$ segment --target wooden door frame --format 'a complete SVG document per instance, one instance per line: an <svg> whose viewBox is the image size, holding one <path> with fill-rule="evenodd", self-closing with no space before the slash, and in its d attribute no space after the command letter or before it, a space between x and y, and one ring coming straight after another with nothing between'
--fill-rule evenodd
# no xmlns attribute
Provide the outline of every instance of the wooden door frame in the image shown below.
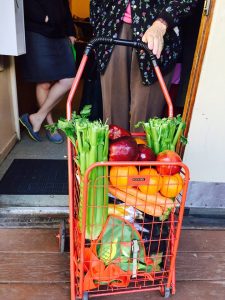
<svg viewBox="0 0 225 300"><path fill-rule="evenodd" d="M187 137L190 126L194 105L198 87L200 77L204 58L211 26L215 4L217 0L211 0L210 6L209 15L205 15L203 11L198 37L195 51L192 68L188 87L186 96L185 101L184 109L182 117L186 124L185 135ZM177 149L177 151L182 157L184 152L185 146L179 143Z"/></svg>

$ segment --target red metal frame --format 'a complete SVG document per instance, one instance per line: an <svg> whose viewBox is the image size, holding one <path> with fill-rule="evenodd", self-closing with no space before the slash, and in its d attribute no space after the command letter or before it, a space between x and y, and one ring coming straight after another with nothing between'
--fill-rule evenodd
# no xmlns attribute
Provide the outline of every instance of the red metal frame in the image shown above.
<svg viewBox="0 0 225 300"><path fill-rule="evenodd" d="M74 252L74 225L75 227L74 220L74 202L75 204L74 197L74 193L75 183L74 179L75 175L75 171L73 161L73 146L69 139L67 138L68 160L68 179L69 201L69 208L70 212L69 215L69 219L70 249L70 271L71 293L71 299L76 299L75 290L75 279ZM71 110L73 98L77 89L82 74L88 58L88 56L84 54L83 58L81 62L72 86L72 87L68 96L66 109L67 113L67 119L70 120L71 118L72 112Z"/></svg>
<svg viewBox="0 0 225 300"><path fill-rule="evenodd" d="M71 300L76 300L77 297L82 297L84 290L84 268L85 226L88 191L88 180L91 170L100 166L112 167L113 166L135 166L139 168L144 166L153 167L160 165L162 163L156 162L112 162L96 163L90 166L87 170L84 177L83 204L83 225L81 234L79 231L77 220L79 207L79 184L76 177L76 166L74 162L74 151L73 146L69 139L67 139L68 155L68 173L69 195L69 223L70 245L70 272L71 294ZM169 260L170 258L168 276L163 275L162 277L167 279L166 286L162 283L155 286L148 287L144 286L130 289L126 288L116 289L108 288L103 291L90 292L90 297L103 296L113 294L123 294L128 293L131 291L139 292L157 290L161 290L166 287L172 289L172 294L175 294L175 262L180 236L185 204L189 178L189 171L186 165L182 163L170 163L167 165L179 165L182 169L184 180L184 184L180 203L178 219L175 220L174 212L171 213L169 222L170 226L170 231L168 240L170 244L169 248L167 248L168 253L165 256L165 265L168 258ZM70 120L72 113L71 108L74 95L76 91L88 58L88 54L84 54L67 100L67 119ZM158 66L154 66L161 88L168 106L168 113L169 117L173 118L173 107L171 99L164 81L160 70ZM139 136L144 135L143 133L137 133L133 135ZM78 273L78 264L81 266ZM79 246L77 241L79 238Z"/></svg>
<svg viewBox="0 0 225 300"><path fill-rule="evenodd" d="M187 193L189 178L189 169L185 164L181 163L163 163L164 167L165 165L172 166L181 166L184 179L184 184L182 192L182 197L180 201L178 220L175 222L174 217L174 213L171 213L171 221L167 221L171 225L170 232L171 238L168 239L170 243L171 253L170 255L166 255L166 257L170 257L170 265L168 278L166 288L171 288L173 294L175 294L176 289L175 276L175 263L180 237L183 218L185 206L185 202ZM84 180L83 209L83 225L81 235L81 249L85 247L85 228L86 212L88 207L87 203L88 193L89 177L90 173L94 168L99 167L106 166L108 167L117 166L115 167L122 166L154 167L162 165L161 162L152 161L151 163L147 162L139 162L131 161L127 162L105 162L95 163L88 168L85 173ZM98 291L92 295L92 291L90 297L96 297L100 296L127 293L129 292L129 290L116 292L112 291L103 293L98 293ZM83 264L81 264L80 277L80 286L78 290L83 291L83 285L84 273ZM134 289L135 292L145 291L160 290L162 286L157 286L159 287L143 288ZM81 262L85 262L84 255L83 257L84 252L81 252L80 258ZM175 229L175 225L176 223L176 233L174 233Z"/></svg>

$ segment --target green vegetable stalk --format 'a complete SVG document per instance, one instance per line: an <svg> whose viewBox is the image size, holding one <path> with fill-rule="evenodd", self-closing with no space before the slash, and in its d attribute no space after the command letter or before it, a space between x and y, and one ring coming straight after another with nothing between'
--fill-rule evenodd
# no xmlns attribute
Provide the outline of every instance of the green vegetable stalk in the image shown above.
<svg viewBox="0 0 225 300"><path fill-rule="evenodd" d="M102 166L92 169L89 180L88 199L87 223L86 226L86 238L93 240L97 238L101 232L107 218L108 214L108 180L106 176L107 168ZM89 156L89 165L95 162L103 162L108 160L108 140L109 130L108 125L102 123L98 121L96 121L89 124L89 132L90 144L91 144Z"/></svg>
<svg viewBox="0 0 225 300"><path fill-rule="evenodd" d="M139 122L136 127L142 126L146 134L146 138L148 146L157 154L165 150L171 150L175 151L178 140L185 144L187 143L187 139L183 135L184 130L186 125L182 119L180 115L176 117L172 118L151 118L146 122Z"/></svg>
<svg viewBox="0 0 225 300"><path fill-rule="evenodd" d="M57 129L61 129L72 142L76 150L76 157L75 159L80 171L81 176L80 191L79 216L79 222L80 228L82 228L83 220L82 212L83 200L83 179L87 168L96 162L104 162L108 160L109 136L109 126L101 121L89 121L88 118L90 114L91 106L87 105L78 115L74 112L70 121L60 118L56 124L49 126L45 126L53 132ZM89 175L86 225L86 239L95 240L100 234L108 216L108 179L107 174L109 168L101 166L93 169Z"/></svg>

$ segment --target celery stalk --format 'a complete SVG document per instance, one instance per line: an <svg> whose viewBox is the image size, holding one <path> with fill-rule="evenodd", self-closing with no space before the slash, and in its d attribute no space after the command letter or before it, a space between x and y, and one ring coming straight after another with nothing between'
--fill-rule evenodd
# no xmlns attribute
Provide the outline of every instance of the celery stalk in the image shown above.
<svg viewBox="0 0 225 300"><path fill-rule="evenodd" d="M175 150L175 148L179 138L182 134L184 127L185 129L185 125L182 121L179 125L174 138L171 144L170 150L176 151Z"/></svg>
<svg viewBox="0 0 225 300"><path fill-rule="evenodd" d="M95 167L91 172L89 176L88 197L87 217L86 222L86 237L90 239L94 239L95 227L95 219L96 205L95 201L96 197L95 182L97 175L97 171ZM88 166L98 161L97 158L97 148L98 150L97 143L97 135L98 135L96 126L94 125L91 126L89 123L89 134L88 134L90 142L91 148L89 153Z"/></svg>
<svg viewBox="0 0 225 300"><path fill-rule="evenodd" d="M159 138L157 127L157 124L154 119L149 121L150 125L151 131L153 142L153 150L157 155L160 151Z"/></svg>
<svg viewBox="0 0 225 300"><path fill-rule="evenodd" d="M108 179L104 177L104 169L107 167L98 167L92 170L91 178L89 188L89 203L88 214L89 220L87 220L87 236L93 240L97 238L101 232L107 218L108 214L108 193L106 193L105 185L108 184ZM94 128L94 135L96 139L91 141L91 147L95 148L95 153L97 154L96 161L100 162L107 160L108 153L108 149L107 145L108 141L108 133L107 135L107 139L105 139L105 134L106 129L102 125L101 123L95 123ZM107 155L103 152L107 149Z"/></svg>
<svg viewBox="0 0 225 300"><path fill-rule="evenodd" d="M187 144L187 139L182 135L185 128L185 124L180 115L176 117L172 118L152 118L147 121L149 122L140 122L134 127L142 126L146 134L147 143L149 147L151 147L153 151L157 154L165 150L171 150L175 151L177 143L180 139L181 143Z"/></svg>
<svg viewBox="0 0 225 300"><path fill-rule="evenodd" d="M147 143L150 148L152 148L152 145L151 132L149 123L144 123L144 129L146 133L146 137Z"/></svg>
<svg viewBox="0 0 225 300"><path fill-rule="evenodd" d="M97 231L102 228L107 219L108 213L108 177L104 176L106 175L107 168L105 167L98 167L97 171L98 177L98 184L97 197L96 201L99 208L96 213L96 225L98 226ZM98 152L98 160L99 162L103 162L108 160L108 132L105 128L101 128L99 135Z"/></svg>
<svg viewBox="0 0 225 300"><path fill-rule="evenodd" d="M67 120L62 118L56 123L51 126L51 129L54 130L59 128L64 131L67 136L76 148L76 154L75 161L79 167L81 176L80 189L79 218L79 227L82 228L83 220L83 198L84 176L88 167L94 163L100 161L108 161L109 135L109 126L99 121L92 122L87 119L90 114L90 106L85 106L79 115L74 112L73 111L71 120ZM96 239L101 232L108 215L108 167L99 167L92 170L89 177L87 201L86 236L87 239Z"/></svg>

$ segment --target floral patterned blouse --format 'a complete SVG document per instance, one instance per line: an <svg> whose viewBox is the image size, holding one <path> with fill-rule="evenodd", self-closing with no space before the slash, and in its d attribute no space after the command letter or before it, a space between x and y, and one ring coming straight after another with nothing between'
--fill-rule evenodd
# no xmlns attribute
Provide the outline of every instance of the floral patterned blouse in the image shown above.
<svg viewBox="0 0 225 300"><path fill-rule="evenodd" d="M168 26L167 31L164 37L164 46L159 63L162 71L165 74L172 70L178 58L181 51L181 41L179 33L179 26L183 18L191 14L192 10L197 4L198 0L130 0L131 7L132 23L133 40L141 40L144 33L156 19L161 18L167 22ZM123 22L123 17L127 7L129 0L90 0L90 7L91 15L90 17L95 36L100 36L118 38ZM138 51L139 66L142 74L143 84L150 85L156 80L155 74L147 55ZM99 70L103 73L106 67L114 46L102 45L97 48L97 55Z"/></svg>

